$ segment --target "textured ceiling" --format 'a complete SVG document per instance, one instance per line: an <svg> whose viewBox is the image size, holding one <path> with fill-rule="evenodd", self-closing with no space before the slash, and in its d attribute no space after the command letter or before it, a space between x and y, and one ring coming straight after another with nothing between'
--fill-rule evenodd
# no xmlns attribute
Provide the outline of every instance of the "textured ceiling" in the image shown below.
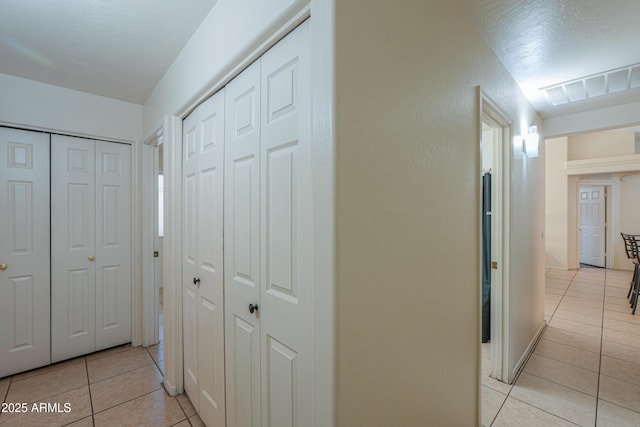
<svg viewBox="0 0 640 427"><path fill-rule="evenodd" d="M60 0L53 1L34 0L0 0L0 72L121 100L142 104L198 26L214 5L216 0Z"/></svg>
<svg viewBox="0 0 640 427"><path fill-rule="evenodd" d="M537 110L547 116L640 100L640 90L618 91L614 94L590 99L583 99L571 104L555 106L546 99L538 89L640 63L640 1L636 0L460 0L471 13L477 27L508 70L514 77Z"/></svg>

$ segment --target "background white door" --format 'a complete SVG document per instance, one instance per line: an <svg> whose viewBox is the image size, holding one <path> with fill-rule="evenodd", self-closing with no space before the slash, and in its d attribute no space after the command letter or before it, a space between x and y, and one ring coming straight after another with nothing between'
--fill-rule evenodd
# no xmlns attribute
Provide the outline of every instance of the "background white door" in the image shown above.
<svg viewBox="0 0 640 427"><path fill-rule="evenodd" d="M185 388L203 421L208 425L225 425L224 335L223 256L223 190L224 136L224 91L221 91L197 108L184 122L184 227L183 298L184 308Z"/></svg>
<svg viewBox="0 0 640 427"><path fill-rule="evenodd" d="M51 232L52 262L51 323L52 342L51 355L54 362L95 351L95 236L95 141L79 138L56 135L52 135L51 210L52 228Z"/></svg>
<svg viewBox="0 0 640 427"><path fill-rule="evenodd" d="M579 190L580 236L580 263L601 267L605 266L605 186L581 186Z"/></svg>
<svg viewBox="0 0 640 427"><path fill-rule="evenodd" d="M96 309L95 313L96 335L95 351L126 343L131 341L131 319L132 315L131 298L131 165L131 147L126 144L111 143L95 141L96 167L95 175L96 187L96 228L95 233Z"/></svg>
<svg viewBox="0 0 640 427"><path fill-rule="evenodd" d="M52 135L52 163L51 186L52 196L51 213L52 219L51 242L52 252L51 347L52 361L59 361L131 341L131 158L129 145L96 141L68 136Z"/></svg>
<svg viewBox="0 0 640 427"><path fill-rule="evenodd" d="M0 264L5 264L0 269L0 377L50 364L50 264L49 241L50 228L49 205L49 134L4 128L0 128Z"/></svg>

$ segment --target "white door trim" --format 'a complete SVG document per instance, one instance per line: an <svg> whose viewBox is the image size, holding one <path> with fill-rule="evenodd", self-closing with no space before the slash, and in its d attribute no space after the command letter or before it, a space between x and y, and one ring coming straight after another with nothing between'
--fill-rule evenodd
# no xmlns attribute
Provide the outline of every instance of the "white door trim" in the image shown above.
<svg viewBox="0 0 640 427"><path fill-rule="evenodd" d="M509 338L510 334L509 287L509 225L510 187L510 162L505 159L511 159L511 152L512 126L506 114L479 88L480 95L479 122L487 121L492 122L495 127L502 128L502 134L495 150L494 167L492 177L496 183L495 187L497 190L495 196L496 206L492 206L492 214L496 220L495 224L502 224L502 227L494 227L492 238L492 260L498 263L498 274L491 276L497 280L491 291L491 325L492 377L508 383L514 379L509 371ZM481 218L482 207L480 202L477 207L478 211L477 219ZM481 182L481 175L478 173L478 194L480 194ZM479 244L481 244L481 226L477 227L480 233ZM479 126L480 140L483 126ZM482 283L480 275L478 283ZM480 156L477 163L480 164Z"/></svg>
<svg viewBox="0 0 640 427"><path fill-rule="evenodd" d="M165 176L164 187L164 223L165 227L164 242L165 259L163 271L164 281L164 352L165 370L164 381L165 387L172 396L183 392L183 365L182 270L181 266L182 252L182 118L171 115L165 115L163 122L163 135L164 139L163 158L163 171Z"/></svg>
<svg viewBox="0 0 640 427"><path fill-rule="evenodd" d="M143 295L142 302L142 346L149 346L158 343L159 339L158 325L159 319L159 301L157 293L157 279L155 269L155 259L152 254L157 248L157 214L155 204L155 199L157 192L157 176L158 172L157 157L158 144L162 136L162 129L158 129L150 138L145 141L142 147L141 172L142 190L142 218L146 219L141 222L142 234L141 254L142 270L142 291ZM148 218L154 218L150 222Z"/></svg>

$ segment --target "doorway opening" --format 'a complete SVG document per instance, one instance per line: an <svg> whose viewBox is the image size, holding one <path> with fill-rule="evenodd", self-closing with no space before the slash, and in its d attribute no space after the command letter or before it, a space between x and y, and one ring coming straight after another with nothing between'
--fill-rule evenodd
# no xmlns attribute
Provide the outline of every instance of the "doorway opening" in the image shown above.
<svg viewBox="0 0 640 427"><path fill-rule="evenodd" d="M482 363L483 383L486 377L508 383L514 379L509 376L509 345L508 341L509 333L508 240L509 175L510 171L508 161L510 153L511 126L504 113L487 97L481 92L480 120L481 124L480 146L481 168L481 193L482 197L481 216L481 258L482 272L481 279L482 311Z"/></svg>

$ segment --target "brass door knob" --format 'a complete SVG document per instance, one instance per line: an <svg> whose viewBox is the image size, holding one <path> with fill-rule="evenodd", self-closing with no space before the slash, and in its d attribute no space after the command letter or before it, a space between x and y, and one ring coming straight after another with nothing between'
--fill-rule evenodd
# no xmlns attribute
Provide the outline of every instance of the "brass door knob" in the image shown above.
<svg viewBox="0 0 640 427"><path fill-rule="evenodd" d="M89 256L88 259L90 261L94 261L95 259L95 257L93 256Z"/></svg>
<svg viewBox="0 0 640 427"><path fill-rule="evenodd" d="M8 266L7 264L0 264L0 271L4 271L7 270Z"/></svg>

